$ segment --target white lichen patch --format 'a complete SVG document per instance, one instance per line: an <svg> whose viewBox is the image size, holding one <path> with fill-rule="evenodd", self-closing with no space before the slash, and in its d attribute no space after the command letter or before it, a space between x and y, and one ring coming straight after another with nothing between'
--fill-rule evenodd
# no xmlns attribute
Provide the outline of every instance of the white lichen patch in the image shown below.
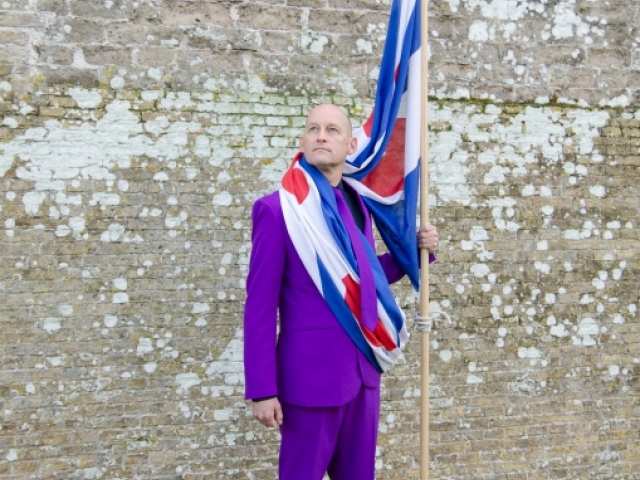
<svg viewBox="0 0 640 480"><path fill-rule="evenodd" d="M115 223L108 226L106 231L103 232L100 237L101 241L108 243L112 242L135 243L142 243L144 240L139 235L135 235L131 232L126 230L124 226L120 224Z"/></svg>
<svg viewBox="0 0 640 480"><path fill-rule="evenodd" d="M316 34L302 33L298 38L298 45L304 52L318 55L323 53L324 47L328 44L329 40L325 35L320 34Z"/></svg>
<svg viewBox="0 0 640 480"><path fill-rule="evenodd" d="M53 333L61 328L61 319L59 318L50 317L45 319L43 325L43 329L49 333Z"/></svg>
<svg viewBox="0 0 640 480"><path fill-rule="evenodd" d="M113 295L112 303L117 304L121 304L128 303L129 299L128 294L123 292L118 292Z"/></svg>
<svg viewBox="0 0 640 480"><path fill-rule="evenodd" d="M572 37L584 38L587 44L593 43L590 35L605 36L606 30L600 25L599 18L591 16L585 18L577 8L575 0L560 0L551 10L547 5L547 0L534 1L514 0L446 0L452 12L458 12L461 5L469 14L479 12L482 20L476 19L470 29L469 40L484 42L495 39L496 33L501 33L502 38L508 40L521 29L526 18L530 18L529 23L536 17L546 22L540 33L541 39L546 41L552 36L557 39L564 39ZM477 36L478 26L480 22L490 25L493 35ZM484 27L481 31L485 32L489 29Z"/></svg>
<svg viewBox="0 0 640 480"><path fill-rule="evenodd" d="M155 362L147 362L143 367L146 373L154 373L157 367L157 363Z"/></svg>
<svg viewBox="0 0 640 480"><path fill-rule="evenodd" d="M136 351L137 356L142 356L151 353L154 349L152 340L153 339L144 337L139 339Z"/></svg>
<svg viewBox="0 0 640 480"><path fill-rule="evenodd" d="M468 374L466 379L466 383L471 385L483 383L483 378L479 376L469 373L471 374Z"/></svg>
<svg viewBox="0 0 640 480"><path fill-rule="evenodd" d="M572 142L570 132L579 133L579 148L581 153L590 155L597 163L602 157L594 151L593 140L609 119L609 114L604 111L589 112L583 115L577 111L563 116L559 111L544 107L529 107L506 123L499 118L501 108L489 105L482 113L473 107L461 109L430 104L430 121L451 126L450 128L430 133L431 180L436 192L434 200L436 204L458 203L464 205L473 205L477 202L474 191L470 188L467 177L471 172L469 159L472 154L464 149L465 142L473 142L480 147L477 154L478 163L485 169L484 182L489 185L508 183L512 177L519 177L529 174L529 169L537 164L537 156L543 156L549 164L563 161L563 146ZM517 204L515 198L503 197L483 199L481 206L490 206L498 229L508 231L517 231L521 226L510 218L516 214ZM522 194L530 196L536 195L552 197L553 191L546 187L537 190L526 186ZM582 165L564 168L568 175L586 176L588 170ZM545 215L553 214L553 207L542 207ZM596 189L592 193L599 196L603 191ZM467 242L462 248L471 247Z"/></svg>
<svg viewBox="0 0 640 480"><path fill-rule="evenodd" d="M238 330L235 337L227 346L218 360L210 363L206 371L206 374L210 382L213 382L209 389L211 396L216 397L223 396L229 396L242 389L244 384L244 376L242 331Z"/></svg>
<svg viewBox="0 0 640 480"><path fill-rule="evenodd" d="M118 318L114 315L108 315L110 314L106 315L105 316L103 320L104 325L108 328L112 328L115 327L118 322Z"/></svg>
<svg viewBox="0 0 640 480"><path fill-rule="evenodd" d="M574 345L592 346L596 345L596 340L592 337L599 335L600 331L597 324L593 318L583 318L577 327L577 331L576 335L572 336L572 341Z"/></svg>
<svg viewBox="0 0 640 480"><path fill-rule="evenodd" d="M76 126L68 126L57 120L47 120L42 127L29 128L25 133L2 145L0 152L0 177L4 176L8 169L15 165L17 178L33 183L33 190L24 193L23 202L26 213L36 215L47 197L45 191L57 192L55 199L59 206L58 212L66 216L70 198L72 205L81 205L83 201L81 194L70 197L63 194L71 184L80 180L103 182L104 187L117 180L111 170L130 168L133 157L148 157L163 160L178 160L186 154L189 134L200 129L200 124L193 122L148 122L153 130L154 139L145 134L139 116L132 112L130 102L116 99L105 107L106 114L96 122L85 121ZM82 108L93 108L102 102L101 94L80 89L72 91L75 99ZM90 202L103 206L114 206L120 204L119 194L104 191L93 193ZM77 221L72 225L60 225L58 236L65 236L73 232L78 233L85 228Z"/></svg>
<svg viewBox="0 0 640 480"><path fill-rule="evenodd" d="M451 351L446 349L445 350L441 350L439 354L440 359L444 362L449 362L453 356Z"/></svg>
<svg viewBox="0 0 640 480"><path fill-rule="evenodd" d="M232 195L228 192L222 192L220 193L215 195L212 200L212 205L217 206L229 206L233 203L233 199Z"/></svg>
<svg viewBox="0 0 640 480"><path fill-rule="evenodd" d="M518 357L521 358L527 358L531 359L536 358L540 358L541 356L541 351L534 347L519 347L518 350Z"/></svg>
<svg viewBox="0 0 640 480"><path fill-rule="evenodd" d="M178 374L176 377L176 384L178 385L177 394L184 394L188 393L189 389L201 384L201 380L199 376L195 373L186 373L182 374Z"/></svg>
<svg viewBox="0 0 640 480"><path fill-rule="evenodd" d="M69 91L70 96L74 99L80 108L91 109L98 107L102 102L102 97L99 91L93 90L88 90L81 88L70 88Z"/></svg>

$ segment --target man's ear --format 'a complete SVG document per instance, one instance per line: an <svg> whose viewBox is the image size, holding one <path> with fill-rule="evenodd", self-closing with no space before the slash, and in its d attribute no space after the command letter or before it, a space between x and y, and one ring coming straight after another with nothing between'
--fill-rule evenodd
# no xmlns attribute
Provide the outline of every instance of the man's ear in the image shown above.
<svg viewBox="0 0 640 480"><path fill-rule="evenodd" d="M354 153L357 149L357 139L356 137L352 137L350 141L349 149L348 151L348 155L350 155Z"/></svg>

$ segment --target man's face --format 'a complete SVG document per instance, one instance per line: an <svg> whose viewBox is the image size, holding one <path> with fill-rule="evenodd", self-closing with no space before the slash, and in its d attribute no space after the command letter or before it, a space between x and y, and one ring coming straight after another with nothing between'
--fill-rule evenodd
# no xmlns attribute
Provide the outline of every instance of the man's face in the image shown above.
<svg viewBox="0 0 640 480"><path fill-rule="evenodd" d="M348 155L356 151L356 139L352 137L351 125L346 115L338 108L332 105L326 104L314 108L308 115L304 133L300 140L299 147L310 164L315 166L322 171L340 168L340 174Z"/></svg>

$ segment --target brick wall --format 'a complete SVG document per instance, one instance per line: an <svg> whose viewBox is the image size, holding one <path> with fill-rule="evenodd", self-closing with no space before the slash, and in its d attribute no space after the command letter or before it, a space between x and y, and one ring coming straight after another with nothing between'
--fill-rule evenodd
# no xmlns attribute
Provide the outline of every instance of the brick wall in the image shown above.
<svg viewBox="0 0 640 480"><path fill-rule="evenodd" d="M312 105L329 100L346 108L357 126L370 111L390 2L385 0L155 1L8 0L0 4L0 333L0 477L10 479L146 479L275 478L278 437L253 421L242 398L242 312L250 242L250 208L254 198L273 190L295 149L306 112ZM431 269L431 308L449 313L454 323L438 320L431 336L431 476L443 479L639 479L640 445L638 292L640 122L638 5L630 1L587 1L445 0L431 3L430 127L431 217L442 233L439 261ZM379 479L417 478L419 470L419 340L416 334L400 364L384 380L377 469ZM394 289L410 317L415 313L416 296L405 281Z"/></svg>

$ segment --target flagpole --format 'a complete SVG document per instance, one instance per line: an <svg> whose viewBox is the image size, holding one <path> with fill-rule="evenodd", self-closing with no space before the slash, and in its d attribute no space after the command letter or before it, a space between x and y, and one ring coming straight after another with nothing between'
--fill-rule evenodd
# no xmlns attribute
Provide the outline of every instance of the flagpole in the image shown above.
<svg viewBox="0 0 640 480"><path fill-rule="evenodd" d="M430 371L429 360L430 354L429 347L431 327L429 317L429 251L421 248L420 295L420 320L427 325L422 325L421 338L421 436L420 440L421 450L421 480L428 480L429 474L429 420L430 416L429 395L429 377ZM428 199L429 174L428 167L428 138L428 59L429 55L428 42L428 0L419 0L421 4L421 106L420 193L420 222L421 226L429 224Z"/></svg>

